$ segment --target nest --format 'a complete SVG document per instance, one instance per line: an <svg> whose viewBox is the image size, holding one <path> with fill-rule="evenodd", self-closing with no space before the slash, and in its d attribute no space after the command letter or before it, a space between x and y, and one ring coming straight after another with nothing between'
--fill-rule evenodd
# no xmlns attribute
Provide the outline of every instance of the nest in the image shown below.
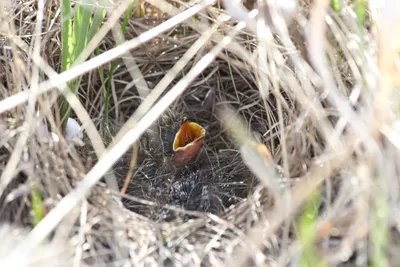
<svg viewBox="0 0 400 267"><path fill-rule="evenodd" d="M211 266L218 265L237 266L346 265L365 264L369 261L398 265L399 260L395 253L399 238L398 209L399 204L397 136L399 129L395 112L398 108L392 89L377 91L379 63L373 60L375 54L391 50L378 50L373 22L368 18L362 30L348 5L340 14L329 9L326 36L327 47L312 42L306 48L308 22L318 17L308 5L322 5L304 0L288 30L264 27L265 36L233 20L226 20L223 15L227 13L218 3L199 9L195 16L171 27L109 62L80 76L77 97L83 108L76 107L71 116L78 120L89 116L93 124L87 125L82 146L63 138L60 126L59 91L50 90L37 96L30 94L23 102L27 89L47 90L46 80L57 83L41 64L37 75L33 52L38 3L14 1L0 7L0 20L8 21L0 31L0 128L0 234L14 249L0 251L0 263L46 266L58 258L67 266L78 263L82 266ZM182 2L149 0L134 6L132 17L125 22L124 40L141 38L172 18L176 19L197 4ZM58 4L46 0L40 52L43 61L57 73L61 72L61 24L57 16ZM174 138L184 118L206 129L204 144L195 160L183 166L172 165ZM115 32L110 32L101 40L92 56L97 58L116 47ZM107 173L101 165L114 148L124 142L129 142L121 156L110 158L112 164ZM118 139L125 126L142 132L131 141ZM155 114L163 102L181 87L185 87L155 119L147 114ZM222 112L227 106L240 124L229 126ZM146 129L138 127L144 118L153 119ZM48 251L49 258L32 257L38 251ZM277 19L261 11L268 24ZM140 110L149 98L153 102L145 112ZM118 9L109 4L107 19ZM243 1L248 9L255 7L255 1ZM171 74L180 59L186 62ZM44 133L58 133L59 141ZM319 28L312 28L311 34L318 33ZM100 136L94 140L92 129ZM315 54L309 53L309 47L315 48ZM234 19L242 13L232 13ZM136 123L129 121L136 116Z"/></svg>

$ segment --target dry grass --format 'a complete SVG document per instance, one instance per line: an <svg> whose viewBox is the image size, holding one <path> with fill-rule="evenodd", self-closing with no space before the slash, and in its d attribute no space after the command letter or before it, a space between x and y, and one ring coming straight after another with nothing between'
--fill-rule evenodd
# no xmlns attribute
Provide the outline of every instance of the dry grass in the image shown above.
<svg viewBox="0 0 400 267"><path fill-rule="evenodd" d="M99 1L107 10L106 21L72 68L62 72L60 4L56 1L13 1L0 1L0 235L11 249L0 249L1 266L79 266L376 266L399 266L399 185L400 149L398 118L397 68L400 7L395 1L387 0L383 20L371 9L364 24L348 4L338 13L329 7L330 1L303 1L294 15L285 9L282 13L289 24L288 28L277 11L264 5L275 1L258 1L259 12L256 18L226 1L179 1L149 0L145 3L136 1L123 38L117 37L125 10L132 1ZM173 139L184 117L203 126L207 132L203 149L194 163L180 168L171 165ZM73 116L85 127L84 146L74 148L73 141L62 138L58 100L62 93L73 110ZM43 121L49 129L59 135L60 143L43 135ZM69 93L67 83L73 79L80 79L78 94ZM112 60L115 67L112 80L107 81ZM255 7L253 1L245 1L246 8ZM110 100L104 92L109 84ZM239 23L233 19L247 20L247 24ZM227 3L228 13L220 6Z"/></svg>

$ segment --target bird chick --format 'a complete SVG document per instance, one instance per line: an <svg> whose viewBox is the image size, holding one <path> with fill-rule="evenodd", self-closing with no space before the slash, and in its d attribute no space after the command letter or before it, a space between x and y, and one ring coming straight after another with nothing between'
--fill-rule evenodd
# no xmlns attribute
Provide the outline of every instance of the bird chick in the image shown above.
<svg viewBox="0 0 400 267"><path fill-rule="evenodd" d="M174 153L172 157L172 163L177 167L186 165L196 158L203 144L206 131L203 127L196 123L185 120L182 124L178 132L176 133L173 144L173 149Z"/></svg>

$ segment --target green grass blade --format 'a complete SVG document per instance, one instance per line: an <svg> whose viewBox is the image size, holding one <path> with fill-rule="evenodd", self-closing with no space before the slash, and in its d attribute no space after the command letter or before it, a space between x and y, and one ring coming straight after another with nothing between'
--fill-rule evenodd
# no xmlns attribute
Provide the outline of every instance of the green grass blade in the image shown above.
<svg viewBox="0 0 400 267"><path fill-rule="evenodd" d="M61 11L62 27L62 71L68 70L72 62L71 61L71 56L73 47L72 42L72 26L71 5L70 0L63 0L61 1L61 5L62 13Z"/></svg>
<svg viewBox="0 0 400 267"><path fill-rule="evenodd" d="M389 266L386 251L387 251L388 237L388 221L389 211L387 195L387 190L383 182L379 181L377 186L375 188L374 193L372 196L373 203L372 206L372 219L371 240L373 247L371 258L371 266L376 267L381 267Z"/></svg>
<svg viewBox="0 0 400 267"><path fill-rule="evenodd" d="M76 2L75 11L75 15L73 19L71 17L71 9L70 0L63 0L62 4L63 6L63 16L69 20L63 20L63 52L62 56L64 64L63 65L63 71L69 69L74 60L78 57L89 41L95 34L97 32L103 21L105 16L105 8L97 8L92 19L93 8L92 8L94 0L83 0L79 2ZM59 101L60 105L61 129L65 129L65 124L71 113L71 109L62 96ZM69 82L69 86L75 95L77 94L80 86L80 80L81 79Z"/></svg>
<svg viewBox="0 0 400 267"><path fill-rule="evenodd" d="M74 47L73 42L72 12L71 5L71 0L62 0L61 3L62 35L62 71L65 71L69 69L72 63L73 47ZM63 119L61 121L61 128L63 131L65 124L64 126L63 121L65 121L65 117L69 117L70 111L69 107L66 102L61 95L59 99L60 111L60 115ZM69 85L73 84L71 82Z"/></svg>
<svg viewBox="0 0 400 267"><path fill-rule="evenodd" d="M320 266L327 266L325 262L323 262L318 250L315 245L316 235L316 230L318 214L319 209L321 202L321 194L319 190L310 195L309 199L304 208L299 220L299 238L303 248L302 252L299 266L303 267Z"/></svg>
<svg viewBox="0 0 400 267"><path fill-rule="evenodd" d="M103 84L105 80L105 77L104 70L103 66L100 66L98 70L99 70L99 76L102 83ZM97 56L101 54L101 53L99 48L96 48L95 51L95 55Z"/></svg>
<svg viewBox="0 0 400 267"><path fill-rule="evenodd" d="M332 9L336 11L336 12L340 12L343 9L344 5L344 0L331 0L331 5Z"/></svg>
<svg viewBox="0 0 400 267"><path fill-rule="evenodd" d="M126 27L128 24L129 20L132 15L135 0L133 0L131 4L128 8L126 14L125 14L123 22L121 26L121 32L124 33L126 29Z"/></svg>
<svg viewBox="0 0 400 267"><path fill-rule="evenodd" d="M87 42L89 42L94 36L99 29L104 20L106 13L106 9L104 8L98 7L95 12L89 29Z"/></svg>
<svg viewBox="0 0 400 267"><path fill-rule="evenodd" d="M354 4L354 8L357 18L357 22L360 28L363 28L365 24L366 17L367 11L367 4L368 4L367 0L352 0L353 4Z"/></svg>
<svg viewBox="0 0 400 267"><path fill-rule="evenodd" d="M43 197L39 187L38 186L34 186L32 189L31 194L31 198L33 217L33 222L35 226L44 218L44 214Z"/></svg>
<svg viewBox="0 0 400 267"><path fill-rule="evenodd" d="M75 14L74 23L74 45L75 43L72 61L74 61L78 55L82 52L87 43L87 37L89 29L89 24L91 20L91 9L86 5L88 1L84 1L84 4L79 4L77 3Z"/></svg>

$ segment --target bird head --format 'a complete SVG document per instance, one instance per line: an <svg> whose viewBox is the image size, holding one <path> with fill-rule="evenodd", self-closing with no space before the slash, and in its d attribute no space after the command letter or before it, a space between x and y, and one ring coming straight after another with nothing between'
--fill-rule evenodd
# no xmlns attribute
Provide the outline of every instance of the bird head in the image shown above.
<svg viewBox="0 0 400 267"><path fill-rule="evenodd" d="M172 161L175 166L179 166L186 165L196 158L203 144L206 131L203 127L196 123L184 120L175 136L173 144L173 153Z"/></svg>

